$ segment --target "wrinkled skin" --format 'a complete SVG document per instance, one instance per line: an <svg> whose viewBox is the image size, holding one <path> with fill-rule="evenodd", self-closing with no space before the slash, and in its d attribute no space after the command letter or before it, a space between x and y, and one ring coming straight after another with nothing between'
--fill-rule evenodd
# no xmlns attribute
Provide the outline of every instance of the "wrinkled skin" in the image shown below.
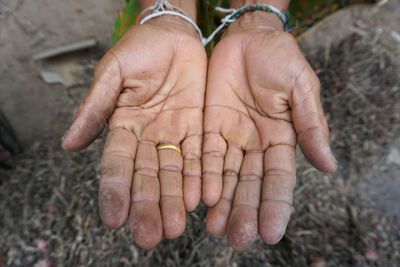
<svg viewBox="0 0 400 267"><path fill-rule="evenodd" d="M275 244L282 238L292 211L292 195L296 178L295 147L298 141L308 160L318 169L325 172L335 172L336 162L331 152L328 141L328 129L319 98L320 85L318 79L299 49L295 39L289 34L271 25L264 19L258 25L256 16L264 16L255 11L253 15L245 15L231 26L215 49L210 60L206 92L203 151L203 200L209 207L206 222L207 229L210 234L218 237L227 236L228 243L236 250L244 250L252 244L259 234L266 243Z"/></svg>
<svg viewBox="0 0 400 267"><path fill-rule="evenodd" d="M80 107L76 118L62 141L64 149L72 151L83 149L97 137L108 121L109 130L102 160L102 175L99 191L100 216L104 224L110 228L118 228L128 221L135 242L143 248L149 249L157 245L163 236L167 238L176 238L184 232L186 221L186 211L193 211L199 203L201 192L201 167L202 127L207 61L206 55L197 34L190 25L176 17L164 16L142 25L136 25L125 35L123 39L106 54L96 68L93 85L87 97ZM171 149L157 151L156 146L162 143L175 144L181 148L183 154Z"/></svg>

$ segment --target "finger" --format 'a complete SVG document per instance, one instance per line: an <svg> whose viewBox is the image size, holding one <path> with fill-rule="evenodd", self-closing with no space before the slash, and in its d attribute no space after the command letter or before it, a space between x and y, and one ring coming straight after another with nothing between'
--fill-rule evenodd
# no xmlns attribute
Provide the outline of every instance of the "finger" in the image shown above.
<svg viewBox="0 0 400 267"><path fill-rule="evenodd" d="M165 237L171 239L176 238L184 232L186 223L186 217L183 199L182 172L183 161L182 156L180 153L172 149L163 149L158 151L159 162L160 166L159 176L161 188L161 198L160 202L163 226L164 234Z"/></svg>
<svg viewBox="0 0 400 267"><path fill-rule="evenodd" d="M88 95L80 106L76 117L70 128L67 131L62 140L62 146L65 150L74 151L83 149L95 140L105 126L106 122L111 115L113 111L122 86L122 75L118 61L112 53L107 53L97 65L92 85Z"/></svg>
<svg viewBox="0 0 400 267"><path fill-rule="evenodd" d="M156 148L154 144L146 143L141 142L138 146L136 155L134 176L132 185L131 196L132 197L129 218L129 225L135 242L141 247L147 249L155 247L160 241L162 237L162 221L159 203L160 199L160 185L158 177L158 172L159 168L158 161L158 156Z"/></svg>
<svg viewBox="0 0 400 267"><path fill-rule="evenodd" d="M244 157L240 173L239 181L235 192L232 211L229 220L227 230L227 239L230 246L239 251L247 249L256 239L258 234L258 210L260 202L261 186L261 182L263 170L263 153L259 151L247 151Z"/></svg>
<svg viewBox="0 0 400 267"><path fill-rule="evenodd" d="M292 212L292 204L293 192L296 181L295 147L288 145L277 145L267 149L264 159L264 177L262 187L262 200L260 208L259 223L259 232L263 240L267 243L272 245L280 241L284 234Z"/></svg>
<svg viewBox="0 0 400 267"><path fill-rule="evenodd" d="M231 210L233 197L238 180L238 176L242 162L243 158L243 153L242 149L236 146L229 146L226 153L224 165L223 184L223 190L222 195L220 199L217 204L213 207L209 208L207 215L206 222L206 226L209 233L213 236L220 237L224 236L226 232L226 228L229 217Z"/></svg>
<svg viewBox="0 0 400 267"><path fill-rule="evenodd" d="M223 170L224 158L226 152L227 146L225 141L220 134L216 133L206 133L204 136L204 140L202 160L202 165L203 169L202 176L202 196L204 203L208 206L213 206L217 203L221 196L222 190L222 174Z"/></svg>
<svg viewBox="0 0 400 267"><path fill-rule="evenodd" d="M295 87L292 92L291 105L294 126L297 134L298 140L303 152L308 160L318 169L325 172L333 172L337 169L337 164L330 147L329 143L328 130L326 121L321 104L319 95L320 87L319 81L309 65L306 70L296 80Z"/></svg>
<svg viewBox="0 0 400 267"><path fill-rule="evenodd" d="M130 197L130 190L132 181L134 161L137 143L135 135L131 132L122 128L115 128L110 131L108 135L102 159L102 176L99 189L99 204L100 216L105 226L112 228L120 228L125 222L129 213Z"/></svg>
<svg viewBox="0 0 400 267"><path fill-rule="evenodd" d="M186 211L191 212L195 210L199 203L201 196L201 161L200 161L202 146L202 136L198 135L188 137L183 141L182 146L182 150L184 161L184 168L183 172L184 176L183 181L183 190L185 207Z"/></svg>

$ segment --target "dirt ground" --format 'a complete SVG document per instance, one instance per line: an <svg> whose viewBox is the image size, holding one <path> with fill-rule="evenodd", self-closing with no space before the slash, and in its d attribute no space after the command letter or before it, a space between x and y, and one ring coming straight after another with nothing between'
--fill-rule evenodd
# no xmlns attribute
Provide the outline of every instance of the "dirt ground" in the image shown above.
<svg viewBox="0 0 400 267"><path fill-rule="evenodd" d="M25 152L13 160L14 169L6 171L7 177L0 181L0 266L284 266L310 266L314 267L337 266L400 266L400 33L400 0L383 1L380 6L356 6L331 16L299 38L302 49L321 79L323 100L332 133L331 140L340 168L336 174L326 175L317 171L308 164L299 150L298 157L298 180L295 192L295 210L286 235L276 247L267 246L260 240L246 252L238 253L229 248L224 240L209 237L204 230L205 207L201 206L197 211L188 215L188 224L185 234L177 240L166 240L155 249L145 252L133 244L127 228L110 231L101 226L97 206L97 190L99 175L99 159L103 143L103 137L83 152L74 154L66 153L59 148L59 139L72 115L73 108L89 83L90 75L78 87L48 86L38 78L31 65L30 56L49 48L86 38L88 33L100 40L100 49L89 56L94 62L109 45L113 17L122 3L102 0L56 2L48 0L22 1L3 1L13 12L0 15L0 66L0 105L10 119L25 147Z"/></svg>
<svg viewBox="0 0 400 267"><path fill-rule="evenodd" d="M114 20L119 9L123 6L124 0L110 1L106 0L64 1L38 0L6 0L0 2L4 7L0 15L0 107L10 120L23 144L27 146L32 145L35 140L41 139L43 133L50 130L55 134L61 136L66 127L66 121L60 121L60 116L73 108L75 105L67 95L69 91L61 86L50 86L43 82L33 68L32 56L49 49L83 40L93 36L99 43L99 48L89 57L97 58L111 46L111 37ZM84 90L85 86L75 86L75 90Z"/></svg>

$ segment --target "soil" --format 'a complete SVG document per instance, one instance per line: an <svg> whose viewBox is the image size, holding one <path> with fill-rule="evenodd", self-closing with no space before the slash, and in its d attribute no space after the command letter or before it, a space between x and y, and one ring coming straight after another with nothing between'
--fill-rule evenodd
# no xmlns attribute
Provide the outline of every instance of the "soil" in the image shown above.
<svg viewBox="0 0 400 267"><path fill-rule="evenodd" d="M97 190L99 175L99 159L104 139L100 138L84 152L72 154L63 152L59 147L59 134L73 115L71 108L83 93L83 86L66 89L60 86L45 86L32 72L31 68L19 62L8 66L17 66L24 75L17 79L10 70L7 74L16 79L16 85L1 83L0 102L12 119L19 104L31 101L60 99L64 103L37 108L32 118L42 115L43 110L54 110L53 118L46 119L51 126L46 128L47 122L30 131L35 137L25 139L31 146L12 161L14 169L5 171L7 177L0 180L0 266L244 266L400 266L400 166L400 40L395 37L400 33L400 4L397 0L382 2L380 6L355 6L337 13L318 24L299 38L302 49L320 77L322 88L322 98L332 132L331 141L341 169L334 175L322 174L310 166L298 150L298 180L295 192L295 211L283 240L277 246L267 246L260 239L246 252L238 253L229 248L224 240L212 238L206 234L204 224L206 209L202 205L193 213L187 215L188 222L185 234L177 240L167 240L151 251L143 251L133 243L127 228L110 231L102 226L98 215ZM81 16L102 21L93 14L105 14L110 4L100 1L104 6ZM32 84L33 93L43 97L16 97L17 93L25 92L23 84ZM23 120L13 119L17 132L30 127ZM4 53L3 47L12 45L3 43L0 54L11 63L12 56ZM27 10L44 11L27 0ZM73 5L89 7L93 0ZM3 64L0 76L2 83L6 80ZM41 5L55 5L51 1L38 1ZM5 92L9 86L14 86L16 93ZM104 18L103 30L112 21ZM9 2L9 6L13 6L19 1ZM30 47L31 43L18 45ZM14 57L21 54L15 51Z"/></svg>
<svg viewBox="0 0 400 267"><path fill-rule="evenodd" d="M113 24L118 11L123 6L124 0L111 1L105 0L67 1L35 0L31 1L21 0L5 0L0 3L3 7L0 12L0 107L11 122L25 148L33 144L35 140L43 139L42 134L48 130L61 137L63 132L66 128L66 121L61 121L60 116L75 108L75 103L71 101L67 94L68 90L61 86L51 86L43 82L33 68L32 56L47 50L93 37L99 42L98 50L91 54L88 58L98 59L102 53L110 47ZM85 90L86 84L73 88L79 90Z"/></svg>

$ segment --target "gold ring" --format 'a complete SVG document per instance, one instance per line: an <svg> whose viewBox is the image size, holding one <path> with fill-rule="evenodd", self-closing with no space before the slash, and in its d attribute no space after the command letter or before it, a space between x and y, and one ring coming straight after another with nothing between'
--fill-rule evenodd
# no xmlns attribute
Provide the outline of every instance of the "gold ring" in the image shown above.
<svg viewBox="0 0 400 267"><path fill-rule="evenodd" d="M156 147L157 149L157 151L164 149L172 149L180 153L181 153L181 149L177 146L172 144L161 144Z"/></svg>

